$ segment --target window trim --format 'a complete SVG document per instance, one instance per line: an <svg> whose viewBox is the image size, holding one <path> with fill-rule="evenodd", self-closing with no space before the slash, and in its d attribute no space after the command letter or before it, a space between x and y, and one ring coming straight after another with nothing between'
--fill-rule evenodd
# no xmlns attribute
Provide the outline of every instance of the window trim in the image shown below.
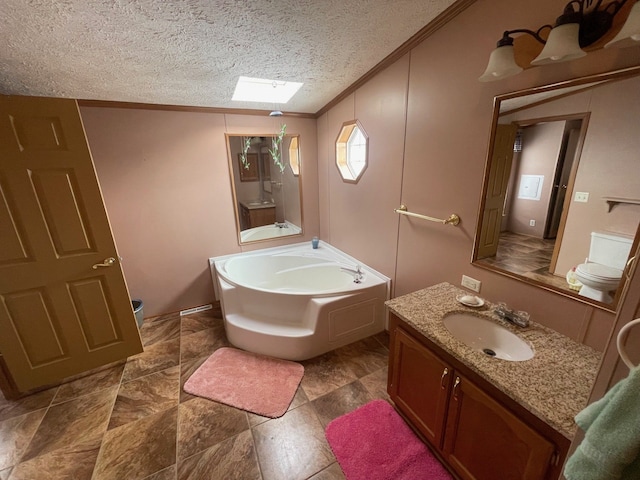
<svg viewBox="0 0 640 480"><path fill-rule="evenodd" d="M300 155L298 135L293 135L289 144L289 165L294 176L299 176L300 172ZM295 144L295 148L293 148L294 142Z"/></svg>
<svg viewBox="0 0 640 480"><path fill-rule="evenodd" d="M357 119L354 119L343 123L335 142L335 163L343 182L350 183L358 183L367 169L369 162L369 137L362 125ZM365 159L364 166L358 175L354 178L353 173L348 163L347 153L348 151L348 141L356 127L359 129L365 140Z"/></svg>

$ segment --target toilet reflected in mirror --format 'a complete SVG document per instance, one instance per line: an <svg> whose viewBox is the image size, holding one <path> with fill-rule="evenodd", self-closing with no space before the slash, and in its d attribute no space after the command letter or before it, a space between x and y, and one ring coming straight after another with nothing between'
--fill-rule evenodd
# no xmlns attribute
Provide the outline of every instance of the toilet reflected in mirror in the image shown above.
<svg viewBox="0 0 640 480"><path fill-rule="evenodd" d="M636 252L640 239L640 182L637 173L637 152L640 148L640 137L637 133L640 112L637 93L640 86L640 66L500 95L496 97L472 259L474 265L610 312L617 310L627 275L634 265L628 262L630 252ZM604 232L631 239L631 245L627 245L621 261L597 261L590 252L591 232ZM579 273L584 280L581 286L574 280Z"/></svg>
<svg viewBox="0 0 640 480"><path fill-rule="evenodd" d="M578 294L605 303L611 303L613 299L609 292L615 291L622 277L624 268L632 246L633 238L602 232L592 232L588 261L576 267L575 275L582 285Z"/></svg>

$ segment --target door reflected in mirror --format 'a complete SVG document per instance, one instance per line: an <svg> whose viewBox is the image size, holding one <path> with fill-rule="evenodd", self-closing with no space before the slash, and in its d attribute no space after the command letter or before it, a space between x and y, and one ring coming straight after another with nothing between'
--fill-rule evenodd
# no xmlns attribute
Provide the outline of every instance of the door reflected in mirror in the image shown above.
<svg viewBox="0 0 640 480"><path fill-rule="evenodd" d="M640 214L640 180L637 153L640 149L640 137L636 129L640 121L640 66L628 69L496 97L492 132L472 262L476 265L614 312L626 277L630 254L637 249Z"/></svg>
<svg viewBox="0 0 640 480"><path fill-rule="evenodd" d="M276 163L272 157L274 135L246 135L226 134L230 173L232 181L235 212L239 243L243 244L286 236L302 235L303 221L299 167L299 137L294 135L285 135L278 149L281 156ZM291 164L292 157L295 161L294 170Z"/></svg>

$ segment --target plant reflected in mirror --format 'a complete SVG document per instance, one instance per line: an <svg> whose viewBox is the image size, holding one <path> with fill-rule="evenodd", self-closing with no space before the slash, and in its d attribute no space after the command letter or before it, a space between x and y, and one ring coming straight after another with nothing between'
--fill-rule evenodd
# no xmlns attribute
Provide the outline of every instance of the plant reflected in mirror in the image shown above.
<svg viewBox="0 0 640 480"><path fill-rule="evenodd" d="M226 135L237 231L240 244L286 236L302 235L302 226L301 180L296 167L295 173L290 164L290 156L293 156L297 168L299 160L299 137L295 135L286 135L286 125L282 124L278 135ZM271 168L272 163L279 168Z"/></svg>
<svg viewBox="0 0 640 480"><path fill-rule="evenodd" d="M241 157L240 157L244 168L248 170L250 167L247 157L248 151L251 145L252 139L252 137L246 137L244 141L243 149L242 150Z"/></svg>
<svg viewBox="0 0 640 480"><path fill-rule="evenodd" d="M281 148L283 140L285 136L286 128L286 124L283 124L278 135L272 138L272 147L269 151L275 165L279 167L281 174L285 169L285 165L282 160L282 150Z"/></svg>

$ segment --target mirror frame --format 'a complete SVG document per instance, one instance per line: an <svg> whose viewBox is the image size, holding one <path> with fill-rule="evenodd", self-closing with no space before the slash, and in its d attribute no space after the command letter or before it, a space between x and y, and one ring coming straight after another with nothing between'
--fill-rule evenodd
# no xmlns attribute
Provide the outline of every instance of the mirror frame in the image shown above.
<svg viewBox="0 0 640 480"><path fill-rule="evenodd" d="M300 152L300 134L285 134L285 138L298 138L298 174L294 173L288 160L287 163L287 168L291 169L293 177L298 181L298 193L300 208L300 232L281 236L277 236L255 240L243 241L240 220L240 213L238 203L238 197L236 189L236 177L234 173L234 163L238 160L233 158L230 139L233 137L261 137L272 138L278 136L278 134L270 133L225 133L225 139L227 150L227 156L230 181L238 245L249 245L264 242L299 237L304 235L304 217L302 179L303 167ZM264 189L261 173L259 173L256 182L259 184L259 188ZM264 162L262 154L258 154L258 163ZM273 174L273 166L270 165L270 175L269 180ZM258 171L262 170L262 165L258 165ZM288 155L288 149L284 149L283 152L286 150ZM241 178L237 180L241 183Z"/></svg>
<svg viewBox="0 0 640 480"><path fill-rule="evenodd" d="M491 265L482 262L478 258L479 243L490 173L494 148L494 143L500 112L501 103L507 100L528 95L550 92L560 89L594 83L594 87L602 84L634 77L640 75L640 65L608 72L581 77L552 84L540 86L494 96L492 121L483 176L480 202L478 210L471 261L472 265L540 288L612 313L616 313L618 309L620 296L628 279L624 273L612 304L606 304L580 295L576 292L561 289L552 285ZM637 249L640 242L640 226L639 224L631 249L631 256ZM553 97L554 100L572 94L573 90ZM527 107L536 106L539 102L534 102Z"/></svg>

